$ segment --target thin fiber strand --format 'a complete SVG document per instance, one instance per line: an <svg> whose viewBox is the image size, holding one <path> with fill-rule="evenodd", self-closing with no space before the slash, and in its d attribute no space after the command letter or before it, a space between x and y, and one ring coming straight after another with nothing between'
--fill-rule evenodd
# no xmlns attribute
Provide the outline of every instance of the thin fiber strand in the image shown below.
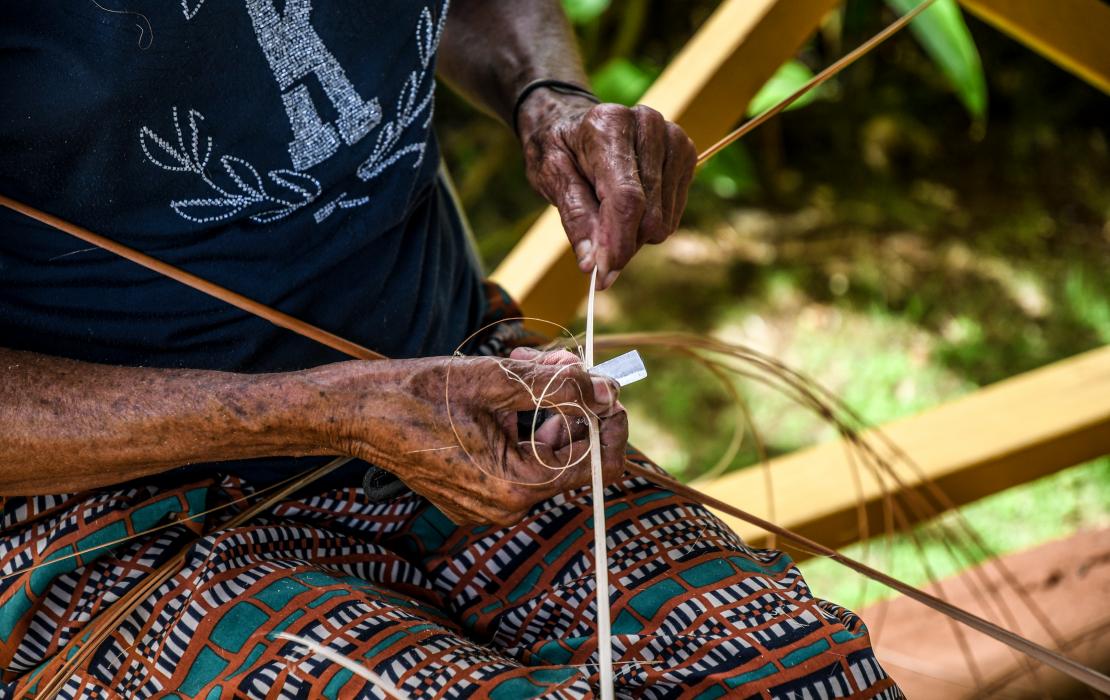
<svg viewBox="0 0 1110 700"><path fill-rule="evenodd" d="M597 415L589 415L592 506L594 541L596 604L599 675L599 687L602 700L611 700L614 696L612 648L607 552L607 536L599 424ZM587 306L585 347L585 365L588 371L594 364L594 305L596 293L597 267L592 271Z"/></svg>

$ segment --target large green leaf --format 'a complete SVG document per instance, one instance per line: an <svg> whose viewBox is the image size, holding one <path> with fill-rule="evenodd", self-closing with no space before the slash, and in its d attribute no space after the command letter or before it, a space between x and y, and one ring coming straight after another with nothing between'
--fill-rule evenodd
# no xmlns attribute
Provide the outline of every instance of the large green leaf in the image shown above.
<svg viewBox="0 0 1110 700"><path fill-rule="evenodd" d="M611 5L611 0L562 0L565 11L572 22L579 24L585 24L595 19L603 13Z"/></svg>
<svg viewBox="0 0 1110 700"><path fill-rule="evenodd" d="M956 0L937 0L934 5L925 11L910 24L910 29L921 44L953 86L961 101L972 116L978 119L986 116L987 96L986 84L979 54L958 6ZM887 4L900 13L905 13L917 6L921 0L886 0Z"/></svg>
<svg viewBox="0 0 1110 700"><path fill-rule="evenodd" d="M748 116L754 116L767 110L792 94L813 77L812 71L800 61L794 60L789 60L780 67L776 72L763 86L750 102L747 109ZM804 94L787 109L799 108L808 104L818 97L818 89Z"/></svg>

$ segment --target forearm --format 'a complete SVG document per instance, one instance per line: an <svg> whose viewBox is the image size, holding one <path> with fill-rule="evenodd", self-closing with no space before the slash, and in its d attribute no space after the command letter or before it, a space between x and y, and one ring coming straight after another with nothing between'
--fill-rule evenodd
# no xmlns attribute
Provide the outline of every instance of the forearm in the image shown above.
<svg viewBox="0 0 1110 700"><path fill-rule="evenodd" d="M574 35L558 0L519 0L509 3L492 0L454 0L439 51L439 73L455 88L477 104L506 122L511 124L513 106L519 93L529 82L543 78L556 79L587 86L587 78L583 69Z"/></svg>
<svg viewBox="0 0 1110 700"><path fill-rule="evenodd" d="M36 354L0 349L0 495L67 492L101 486L164 471L183 464L276 455L322 454L324 442L311 417L321 409L305 373L248 375L209 371L130 368L91 364Z"/></svg>
<svg viewBox="0 0 1110 700"><path fill-rule="evenodd" d="M341 362L285 374L245 375L221 372L113 367L0 349L0 496L69 492L99 487L155 473L182 464L274 455L350 455L389 469L457 522L516 522L533 503L588 481L589 469L568 467L552 478L551 465L574 464L587 447L581 435L562 433L559 419L539 427L534 441L522 445L517 432L517 412L536 409L536 396L542 394L547 405L579 405L601 417L603 470L610 481L622 472L628 424L617 403L618 387L608 380L590 376L574 356L554 357L519 349L511 359L443 357L402 360Z"/></svg>

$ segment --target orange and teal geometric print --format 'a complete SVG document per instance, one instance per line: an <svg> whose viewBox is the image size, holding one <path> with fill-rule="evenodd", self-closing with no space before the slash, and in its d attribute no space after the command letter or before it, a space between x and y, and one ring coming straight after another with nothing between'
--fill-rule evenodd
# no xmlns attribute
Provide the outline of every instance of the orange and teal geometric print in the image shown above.
<svg viewBox="0 0 1110 700"><path fill-rule="evenodd" d="M58 562L0 581L0 660L6 671L0 695L22 697L58 671L58 650L75 635L86 634L88 621L183 546L189 554L181 571L146 600L70 678L61 693L62 698L381 698L385 692L344 668L276 635L281 630L314 640L370 669L412 698L592 698L596 680L590 499L584 491L563 495L538 506L520 523L508 528L458 528L420 497L407 493L385 503L369 504L358 487L323 491L287 501L247 526L220 528L232 508L184 526L182 518L243 494L244 484L229 479L168 489L131 487L84 495L8 499L0 539L0 574L19 572L35 561ZM899 698L899 691L875 660L865 628L856 615L812 597L795 565L781 552L750 549L704 508L635 478L606 490L616 682L621 697ZM173 522L170 528L80 557L59 560L66 553L108 543L153 525Z"/></svg>

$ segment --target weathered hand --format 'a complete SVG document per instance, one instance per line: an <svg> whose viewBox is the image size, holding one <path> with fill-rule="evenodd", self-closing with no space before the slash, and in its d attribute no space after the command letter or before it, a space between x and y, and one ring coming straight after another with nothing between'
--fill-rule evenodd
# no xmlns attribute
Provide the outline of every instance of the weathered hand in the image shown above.
<svg viewBox="0 0 1110 700"><path fill-rule="evenodd" d="M588 375L574 354L517 350L511 359L446 357L371 363L342 363L313 371L326 403L324 439L335 451L356 456L391 470L456 522L508 524L519 521L531 506L558 493L588 483L590 475L586 429L575 420L587 413L568 404L584 406L601 417L602 458L607 482L622 474L628 420L616 399L620 387L608 380ZM568 421L554 415L536 429L534 444L530 435L518 435L517 414L537 408L533 396L543 396L542 409L561 404Z"/></svg>
<svg viewBox="0 0 1110 700"><path fill-rule="evenodd" d="M599 288L607 288L642 245L662 243L676 230L684 210L697 156L694 144L678 125L665 120L657 111L642 105L630 108L614 104L595 105L582 98L537 89L523 104L519 123L528 178L535 189L557 207L581 269L587 273L597 265Z"/></svg>

